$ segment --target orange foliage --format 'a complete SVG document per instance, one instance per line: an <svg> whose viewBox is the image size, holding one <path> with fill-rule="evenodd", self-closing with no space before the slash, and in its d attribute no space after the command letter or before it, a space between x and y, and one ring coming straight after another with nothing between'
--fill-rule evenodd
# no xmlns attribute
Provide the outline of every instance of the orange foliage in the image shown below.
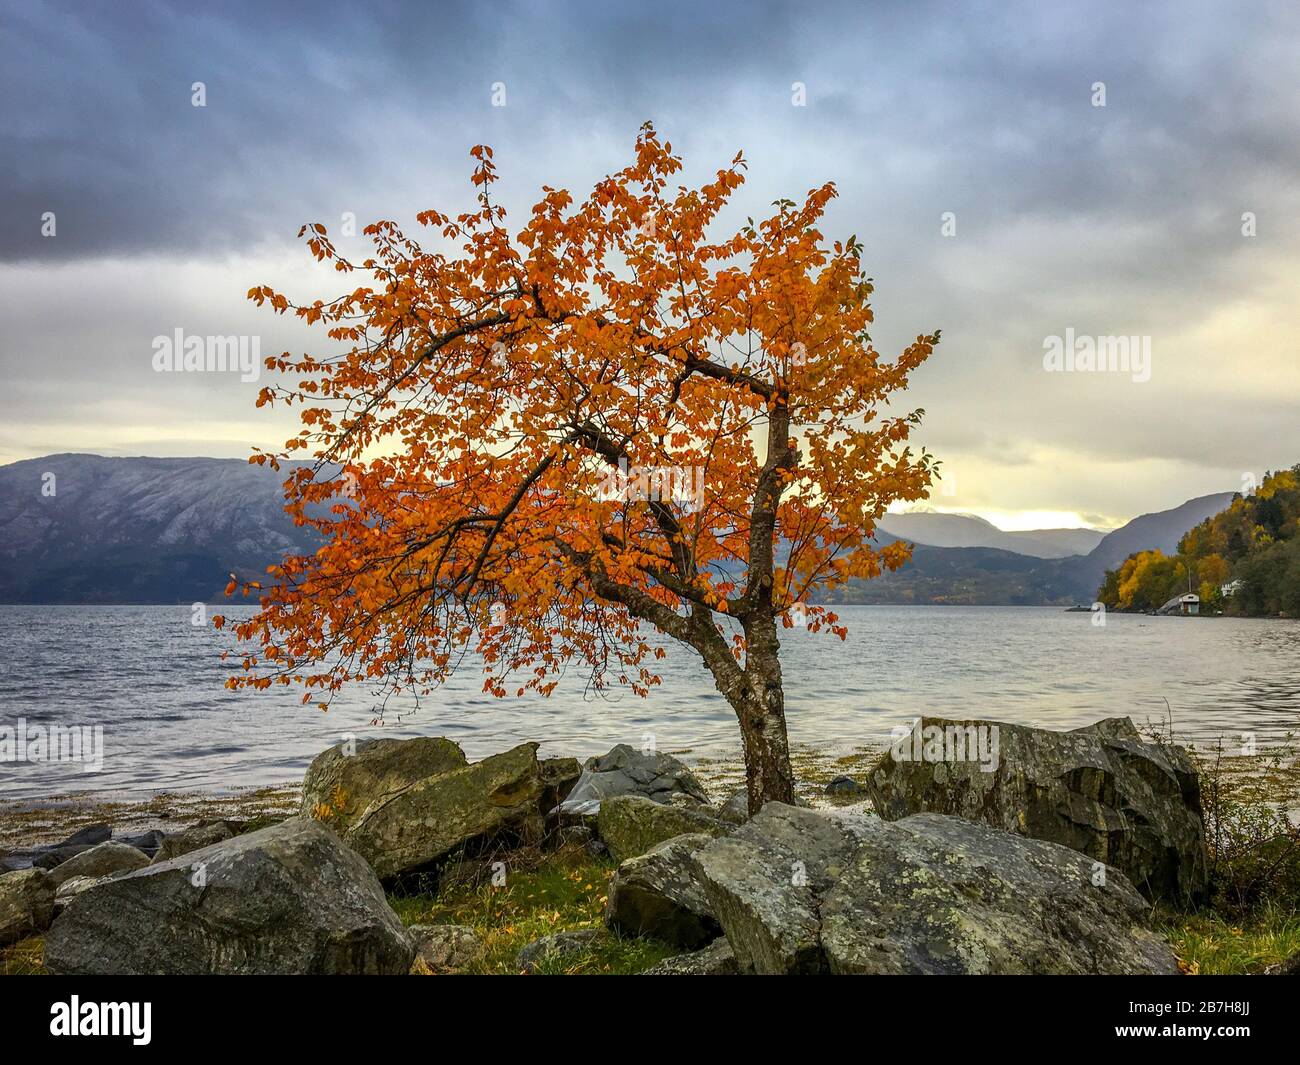
<svg viewBox="0 0 1300 1065"><path fill-rule="evenodd" d="M296 303L262 285L249 298L326 329L336 351L266 360L279 379L257 402L299 406L302 430L279 455L254 454L253 463L312 456L288 471L286 507L298 522L320 530L323 547L273 568L256 616L233 627L254 644L232 686L302 682L305 702L360 678L419 693L451 673L467 649L482 653L488 692L551 690L564 664L578 661L600 687L614 677L644 694L657 680L646 624L710 654L722 638L727 656L743 669L754 626L789 623L788 608L821 589L903 564L906 545L871 546L874 524L892 501L924 498L934 464L906 444L921 412L891 414L885 404L930 353L939 336L920 336L895 360L880 357L867 334L870 292L856 240L827 244L817 225L835 190L829 183L720 239L710 235L719 212L743 180L741 155L701 188L669 187L682 162L648 125L637 138L634 163L599 182L584 201L547 186L523 227L512 235L491 194L497 177L490 148L473 149L477 208L454 217L430 210L417 216L436 236L428 250L386 220L367 227L375 252L360 265L343 259L320 224L302 227L313 256L365 281L331 302ZM844 633L835 615L808 606L809 626Z"/></svg>

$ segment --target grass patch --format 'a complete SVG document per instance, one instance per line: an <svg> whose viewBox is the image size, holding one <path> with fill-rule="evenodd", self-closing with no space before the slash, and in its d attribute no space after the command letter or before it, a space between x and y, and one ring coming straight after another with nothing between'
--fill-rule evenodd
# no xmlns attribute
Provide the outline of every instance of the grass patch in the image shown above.
<svg viewBox="0 0 1300 1065"><path fill-rule="evenodd" d="M612 861L591 858L582 847L570 846L538 859L531 867L507 869L505 885L455 883L434 895L392 896L390 902L405 924L457 924L474 928L487 946L484 960L466 971L479 974L507 975L519 972L514 961L520 949L534 940L563 931L602 928L609 883L616 867ZM610 931L580 953L546 961L539 970L548 974L578 975L597 974L627 975L637 973L682 950L654 940L620 937Z"/></svg>
<svg viewBox="0 0 1300 1065"><path fill-rule="evenodd" d="M1157 927L1166 937L1188 971L1202 975L1231 975L1262 974L1300 950L1300 916L1290 909L1265 906L1245 920L1235 922L1220 914L1208 911L1190 915L1160 914L1157 919Z"/></svg>
<svg viewBox="0 0 1300 1065"><path fill-rule="evenodd" d="M0 975L49 975L43 966L44 936L33 936L19 941L0 951Z"/></svg>

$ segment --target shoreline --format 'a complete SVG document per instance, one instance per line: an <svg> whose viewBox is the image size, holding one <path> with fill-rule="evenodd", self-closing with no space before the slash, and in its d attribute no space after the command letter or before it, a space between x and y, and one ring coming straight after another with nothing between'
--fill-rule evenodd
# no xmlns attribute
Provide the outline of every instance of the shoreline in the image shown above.
<svg viewBox="0 0 1300 1065"><path fill-rule="evenodd" d="M133 796L129 793L86 790L46 796L0 797L0 852L58 842L79 829L99 823L113 824L115 834L134 834L156 828L173 831L205 819L247 819L298 813L302 780L272 785L237 786L220 792L168 790ZM814 805L826 805L824 786L838 775L863 776L884 748L861 747L849 752L821 750L811 745L792 745L791 756L797 777L799 797ZM695 756L691 748L666 751L689 765L715 799L721 800L744 784L744 768L738 752L728 756Z"/></svg>
<svg viewBox="0 0 1300 1065"><path fill-rule="evenodd" d="M218 792L165 790L140 796L119 792L76 791L56 795L0 799L0 853L59 842L77 830L96 824L111 823L116 834L134 834L157 828L172 832L200 821L221 819L250 820L261 817L292 815L300 811L301 779L272 785L235 786ZM832 779L847 776L862 784L885 749L884 745L858 746L849 751L823 749L812 744L791 744L791 759L795 772L797 797L815 808L840 805L826 794L825 787ZM1256 801L1267 801L1292 814L1300 813L1300 757L1281 765L1287 746L1264 747L1255 755L1224 755L1220 763L1225 776L1243 787L1245 795ZM666 751L689 766L715 801L723 801L744 783L744 767L738 751L724 756L698 755L688 748ZM1174 741L1188 747L1197 759L1214 760L1213 745L1194 745L1175 735Z"/></svg>

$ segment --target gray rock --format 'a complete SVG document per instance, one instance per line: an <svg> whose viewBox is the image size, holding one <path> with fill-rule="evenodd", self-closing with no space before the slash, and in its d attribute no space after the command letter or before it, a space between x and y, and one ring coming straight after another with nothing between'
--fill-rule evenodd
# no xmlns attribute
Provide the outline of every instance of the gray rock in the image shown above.
<svg viewBox="0 0 1300 1065"><path fill-rule="evenodd" d="M412 925L408 930L416 944L416 969L422 965L435 975L448 975L458 973L483 959L486 951L484 942L471 927L455 925Z"/></svg>
<svg viewBox="0 0 1300 1065"><path fill-rule="evenodd" d="M153 859L155 863L167 862L192 852L232 838L236 835L236 825L226 819L201 822L171 834L165 835Z"/></svg>
<svg viewBox="0 0 1300 1065"><path fill-rule="evenodd" d="M748 825L698 851L693 860L742 973L1023 974L1175 974L1178 966L1170 947L1143 925L1149 906L1123 875L1069 849L952 817L927 813L888 823L855 812L807 811L770 802Z"/></svg>
<svg viewBox="0 0 1300 1065"><path fill-rule="evenodd" d="M588 952L605 935L600 929L583 929L557 933L529 943L518 952L515 965L522 972L531 974L539 972L546 965L557 962L562 964L565 960Z"/></svg>
<svg viewBox="0 0 1300 1065"><path fill-rule="evenodd" d="M560 757L539 760L539 772L543 786L541 802L541 812L545 814L554 810L567 798L582 775L582 765L576 758Z"/></svg>
<svg viewBox="0 0 1300 1065"><path fill-rule="evenodd" d="M116 842L127 844L143 852L151 858L155 856L163 841L164 833L160 830L154 829L131 836L117 837Z"/></svg>
<svg viewBox="0 0 1300 1065"><path fill-rule="evenodd" d="M0 874L0 946L5 946L48 928L52 919L55 890L50 874L42 868L31 868Z"/></svg>
<svg viewBox="0 0 1300 1065"><path fill-rule="evenodd" d="M732 793L717 811L720 819L731 824L743 824L749 820L748 801L748 793L746 787L741 787Z"/></svg>
<svg viewBox="0 0 1300 1065"><path fill-rule="evenodd" d="M1194 766L1183 748L1143 741L1128 718L1114 718L1065 733L994 722L924 718L919 722L921 759L915 757L918 748L910 738L887 753L869 776L873 802L881 817L891 821L918 812L947 813L1068 847L1121 870L1145 896L1178 904L1195 903L1206 897L1208 872L1199 784ZM970 728L996 730L996 760L946 758L936 742L927 759L924 741L970 734Z"/></svg>
<svg viewBox="0 0 1300 1065"><path fill-rule="evenodd" d="M668 958L642 973L642 975L735 975L740 972L733 952L725 937L720 937L701 950Z"/></svg>
<svg viewBox="0 0 1300 1065"><path fill-rule="evenodd" d="M98 878L116 873L133 871L149 864L149 857L133 846L111 840L99 844L70 858L56 867L50 874L57 889L68 880L83 877Z"/></svg>
<svg viewBox="0 0 1300 1065"><path fill-rule="evenodd" d="M825 786L824 792L827 796L840 799L850 799L864 796L868 794L868 788L847 776L837 776Z"/></svg>
<svg viewBox="0 0 1300 1065"><path fill-rule="evenodd" d="M246 833L174 859L100 881L78 894L49 930L44 963L52 973L79 975L120 974L406 974L414 958L415 944L387 902L378 880L363 860L326 827L308 819L293 819L258 831Z"/></svg>
<svg viewBox="0 0 1300 1065"><path fill-rule="evenodd" d="M418 873L470 843L502 839L512 844L540 841L545 830L539 806L544 788L536 757L536 744L530 743L466 766L421 779L373 801L347 828L343 838L368 861L379 877L386 879Z"/></svg>
<svg viewBox="0 0 1300 1065"><path fill-rule="evenodd" d="M661 803L676 793L689 795L703 803L709 803L707 792L685 765L668 754L657 752L645 754L625 744L619 744L603 757L587 759L580 779L558 809L567 816L593 816L598 813L602 800L615 795L639 794Z"/></svg>
<svg viewBox="0 0 1300 1065"><path fill-rule="evenodd" d="M53 912L55 916L60 915L75 896L97 884L104 878L87 876L76 876L64 880L58 887L55 895Z"/></svg>
<svg viewBox="0 0 1300 1065"><path fill-rule="evenodd" d="M106 823L97 823L80 829L74 833L63 842L62 846L93 846L108 841L112 835L112 827Z"/></svg>
<svg viewBox="0 0 1300 1065"><path fill-rule="evenodd" d="M9 854L7 863L19 868L35 867L50 870L80 853L108 840L112 834L111 825L101 823L84 827L57 844L18 849Z"/></svg>
<svg viewBox="0 0 1300 1065"><path fill-rule="evenodd" d="M304 778L300 813L326 823L345 836L352 824L370 805L421 780L464 767L468 761L458 744L441 737L417 737L409 739L371 739L355 743L355 750L341 745L326 749L312 761Z"/></svg>
<svg viewBox="0 0 1300 1065"><path fill-rule="evenodd" d="M605 921L611 929L633 936L649 936L693 951L720 936L721 930L691 860L692 856L712 841L712 834L680 835L657 845L645 853L628 859L618 867L609 889Z"/></svg>
<svg viewBox="0 0 1300 1065"><path fill-rule="evenodd" d="M659 803L640 795L629 794L609 797L602 803L597 820L598 832L613 858L620 862L648 851L657 844L674 837L690 833L703 833L713 836L722 835L730 827L712 815L711 808L697 804L687 806Z"/></svg>
<svg viewBox="0 0 1300 1065"><path fill-rule="evenodd" d="M802 810L779 803L768 803L756 816L730 836L717 840L692 856L696 874L744 973L814 973L826 970L821 947L817 889L826 887L851 858L855 844L853 827L827 814Z"/></svg>

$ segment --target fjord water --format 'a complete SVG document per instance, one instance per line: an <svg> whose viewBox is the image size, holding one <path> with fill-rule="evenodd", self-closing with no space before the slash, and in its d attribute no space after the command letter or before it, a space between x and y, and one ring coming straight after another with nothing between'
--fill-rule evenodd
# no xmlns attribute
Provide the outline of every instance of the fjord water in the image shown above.
<svg viewBox="0 0 1300 1065"><path fill-rule="evenodd" d="M80 791L135 796L158 790L220 790L298 780L313 755L342 737L446 735L476 759L530 739L541 741L541 754L586 757L624 741L640 747L649 733L659 750L684 751L684 759L737 756L739 739L731 712L692 653L672 646L662 669L663 683L645 700L625 690L601 697L587 690L586 677L573 669L551 697L495 698L481 692L482 677L470 666L416 708L390 703L382 726L372 725L376 702L363 688L345 694L327 713L301 704L298 690L227 692L222 682L239 663L220 659L234 644L230 632L192 624L189 606L70 607L0 606L0 726L104 726L104 762L100 772L87 772L77 765L0 761L0 796L33 799ZM1102 628L1089 615L1050 608L948 607L840 607L849 638L785 629L782 647L791 742L837 752L887 743L891 728L922 714L985 718L1067 730L1115 714L1164 725L1171 713L1175 732L1201 743L1221 736L1238 749L1244 734L1254 734L1261 747L1277 741L1300 723L1300 623L1285 620L1160 618L1111 614Z"/></svg>

